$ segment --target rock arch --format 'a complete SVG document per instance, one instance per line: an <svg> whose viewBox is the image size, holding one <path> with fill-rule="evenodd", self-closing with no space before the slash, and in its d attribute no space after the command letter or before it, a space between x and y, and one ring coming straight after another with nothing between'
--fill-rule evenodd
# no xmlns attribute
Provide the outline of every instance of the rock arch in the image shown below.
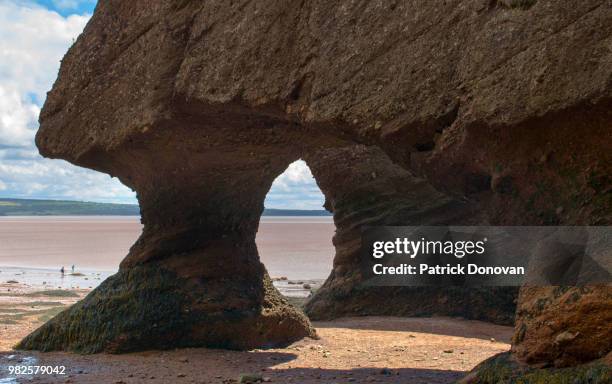
<svg viewBox="0 0 612 384"><path fill-rule="evenodd" d="M313 333L306 319L287 306L272 289L257 258L253 240L265 192L276 175L292 160L306 157L336 213L336 220L348 224L336 237L339 258L326 288L308 306L314 316L324 307L342 313L331 294L348 279L343 255L350 255L353 235L349 227L362 219L375 222L469 220L480 217L493 224L609 224L612 211L609 198L611 153L610 130L612 91L609 40L612 35L612 13L607 0L575 2L538 0L529 7L517 7L505 1L373 2L284 1L139 1L101 0L89 24L64 59L57 80L43 108L37 144L42 154L115 175L138 192L146 230L123 263L121 271L69 311L63 313L24 340L20 348L124 351L128 340L138 348L198 344L240 348L269 343L279 344ZM595 359L610 353L612 290L607 286L567 290L573 301L553 290L524 291L520 298L514 356L537 366L564 366ZM390 175L388 182L368 181L369 166L357 166L353 178L366 181L357 191L377 191L397 177L416 189L437 195L442 215L434 205L421 210L423 217L380 204L381 218L353 204L346 187L327 188L325 159L363 156ZM576 328L584 332L571 343L554 343L562 329ZM223 323L246 336L238 343L220 327L197 325ZM411 205L410 192L398 188L397 203ZM137 343L147 335L157 340L154 345ZM409 169L427 182L402 172ZM584 316L564 316L579 309ZM168 319L161 330L156 318ZM476 207L476 216L469 214L470 203ZM198 311L184 311L196 302ZM157 296L167 295L164 306ZM100 333L88 331L95 324Z"/></svg>
<svg viewBox="0 0 612 384"><path fill-rule="evenodd" d="M480 225L487 223L483 213L474 204L454 198L438 191L423 179L417 177L391 160L380 147L353 144L345 146L319 150L306 156L306 160L326 198L327 208L333 212L337 230L334 239L336 251L332 273L325 283L306 305L305 310L311 319L328 319L348 315L390 315L417 316L439 314L486 320L506 324L513 324L517 290L511 287L494 289L464 289L421 287L365 287L361 273L361 230L368 226L401 225Z"/></svg>

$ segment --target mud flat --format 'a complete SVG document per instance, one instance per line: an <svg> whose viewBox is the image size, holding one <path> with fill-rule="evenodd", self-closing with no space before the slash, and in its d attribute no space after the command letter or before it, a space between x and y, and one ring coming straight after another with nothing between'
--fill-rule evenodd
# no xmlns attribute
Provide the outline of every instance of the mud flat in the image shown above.
<svg viewBox="0 0 612 384"><path fill-rule="evenodd" d="M88 217L62 216L0 217L0 283L12 277L14 273L20 273L24 268L8 268L3 266L25 267L33 273L28 278L40 277L39 282L59 278L58 272L63 264L69 271L72 264L76 264L77 270L85 273L94 271L102 274L102 280L118 270L118 265L143 230L139 217L95 216ZM257 244L261 260L266 266L271 276L285 276L291 279L326 279L331 270L333 257L335 252L331 241L335 228L331 217L283 216L267 216L261 218L257 239ZM61 285L79 285L86 288L93 284L73 278L57 282ZM43 276L43 271L49 275Z"/></svg>
<svg viewBox="0 0 612 384"><path fill-rule="evenodd" d="M91 290L87 289L47 289L18 282L14 279L0 283L0 351L10 350L15 343L42 324L86 295Z"/></svg>

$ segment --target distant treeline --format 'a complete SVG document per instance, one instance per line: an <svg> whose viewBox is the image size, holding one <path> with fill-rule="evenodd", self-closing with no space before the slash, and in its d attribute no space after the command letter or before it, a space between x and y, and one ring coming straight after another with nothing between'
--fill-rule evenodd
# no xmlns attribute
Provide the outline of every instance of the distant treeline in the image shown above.
<svg viewBox="0 0 612 384"><path fill-rule="evenodd" d="M139 205L131 204L120 204L54 200L19 199L7 198L0 198L0 216L95 216L136 216L140 215ZM266 216L328 216L331 214L324 210L297 210L275 209L265 209L263 215Z"/></svg>
<svg viewBox="0 0 612 384"><path fill-rule="evenodd" d="M103 215L110 215L127 216L140 215L139 205L129 204L117 204L88 202L52 200L16 199L10 199L0 198L0 216L50 216L54 215L58 216Z"/></svg>

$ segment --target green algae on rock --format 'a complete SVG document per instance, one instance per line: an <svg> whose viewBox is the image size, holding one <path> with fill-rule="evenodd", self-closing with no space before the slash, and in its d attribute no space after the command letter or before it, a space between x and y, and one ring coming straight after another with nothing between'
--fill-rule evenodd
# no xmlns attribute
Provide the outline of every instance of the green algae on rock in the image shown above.
<svg viewBox="0 0 612 384"><path fill-rule="evenodd" d="M469 374L464 379L460 380L458 384L575 384L606 384L612 382L612 366L609 361L600 360L587 364L564 368L532 368L527 365L519 363L510 353L503 353L498 355L494 356L480 364Z"/></svg>
<svg viewBox="0 0 612 384"><path fill-rule="evenodd" d="M172 272L149 266L139 266L110 277L84 299L61 313L32 333L17 345L16 349L36 349L44 351L65 350L83 353L94 353L103 352L118 353L150 349L163 349L198 346L233 349L246 349L264 346L274 347L286 345L295 340L307 336L314 336L314 331L300 312L287 303L273 287L269 278L262 279L267 293L259 306L248 308L236 308L229 314L218 306L222 297L215 297L198 283L179 278Z"/></svg>

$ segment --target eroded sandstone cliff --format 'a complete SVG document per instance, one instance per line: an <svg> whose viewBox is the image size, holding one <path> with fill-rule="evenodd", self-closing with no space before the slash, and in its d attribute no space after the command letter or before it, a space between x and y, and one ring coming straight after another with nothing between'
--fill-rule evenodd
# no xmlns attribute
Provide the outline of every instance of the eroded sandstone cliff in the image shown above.
<svg viewBox="0 0 612 384"><path fill-rule="evenodd" d="M517 287L456 288L367 286L364 282L362 259L362 229L375 226L412 225L476 225L486 223L486 218L473 203L450 197L435 190L430 184L393 162L378 146L351 145L320 150L304 157L326 198L326 205L333 213L337 230L333 239L336 250L333 269L329 278L306 305L305 311L312 320L328 319L348 315L380 315L419 316L439 314L486 320L504 324L513 324Z"/></svg>
<svg viewBox="0 0 612 384"><path fill-rule="evenodd" d="M124 350L136 333L162 337L149 320L151 306L163 299L161 291L179 295L191 283L199 297L186 296L171 309L159 315L176 325L164 330L164 345L210 345L242 348L270 343L281 344L312 333L308 321L289 307L268 284L253 242L265 195L273 180L292 160L306 158L335 212L337 256L330 280L308 306L312 314L328 307L340 315L356 305L333 293L351 289L353 231L363 223L443 223L540 224L609 224L611 220L612 114L612 0L560 1L326 1L137 1L100 0L90 23L63 60L58 79L45 103L36 142L42 154L111 174L138 192L145 229L139 241L132 247L118 275L25 340L20 347L45 349ZM610 287L594 287L568 301L553 289L524 292L520 298L515 353L532 364L564 366L594 359L611 351L612 334L594 330L608 326ZM112 332L95 333L86 327L120 318L120 308L142 314ZM372 153L325 163L326 155L354 145L368 145ZM357 177L381 173L381 181L356 186L334 176L344 169ZM143 287L136 271L170 276L177 281ZM368 211L350 189L377 193ZM581 332L572 343L554 343L561 332ZM228 319L241 332L227 335L217 325ZM563 316L563 326L545 329L547 318ZM394 178L411 181L407 190L394 188ZM589 307L589 318L565 315ZM399 206L383 204L388 192ZM554 345L553 353L542 351L542 345ZM381 155L387 163L379 173ZM541 298L532 310L533 295ZM92 313L103 307L102 318ZM596 350L589 342L597 335ZM158 342L141 347L163 347ZM244 335L249 342L235 342Z"/></svg>

